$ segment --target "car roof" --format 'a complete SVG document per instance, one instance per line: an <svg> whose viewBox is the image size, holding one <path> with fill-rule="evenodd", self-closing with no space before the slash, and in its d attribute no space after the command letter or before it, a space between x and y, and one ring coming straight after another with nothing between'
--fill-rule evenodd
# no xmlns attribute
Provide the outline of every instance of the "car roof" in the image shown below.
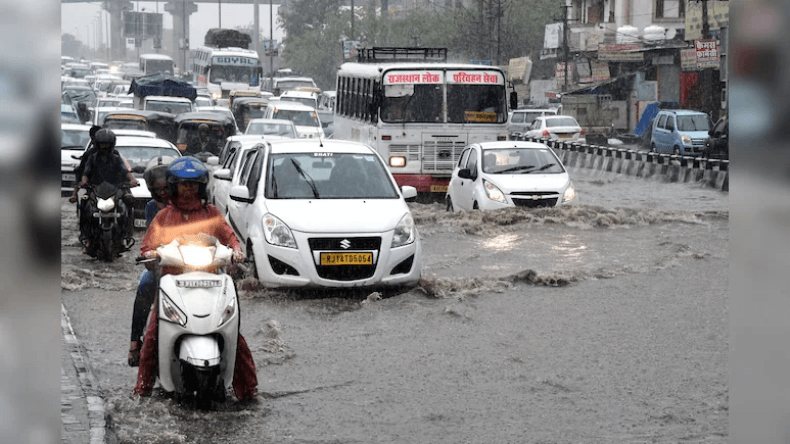
<svg viewBox="0 0 790 444"><path fill-rule="evenodd" d="M292 97L313 98L317 98L317 94L314 92L303 91L293 90L287 90L282 93L279 97Z"/></svg>
<svg viewBox="0 0 790 444"><path fill-rule="evenodd" d="M183 102L187 102L191 103L191 102L188 98L175 96L163 96L151 95L146 97L147 100L161 100L168 101Z"/></svg>
<svg viewBox="0 0 790 444"><path fill-rule="evenodd" d="M276 108L281 109L293 110L302 111L313 111L316 109L307 105L298 102L286 101L278 101L274 102L270 102L270 105Z"/></svg>
<svg viewBox="0 0 790 444"><path fill-rule="evenodd" d="M660 110L660 112L664 112L671 113L678 115L706 115L707 117L707 114L703 112L694 110L673 109L670 109L666 110Z"/></svg>
<svg viewBox="0 0 790 444"><path fill-rule="evenodd" d="M348 153L373 154L376 152L370 147L362 143L358 142L343 140L321 139L277 139L268 141L272 153L319 153L323 152L332 153Z"/></svg>
<svg viewBox="0 0 790 444"><path fill-rule="evenodd" d="M538 142L509 140L511 141L495 141L481 142L473 144L479 146L482 150L497 149L517 148L526 149L545 149L549 147L546 144Z"/></svg>
<svg viewBox="0 0 790 444"><path fill-rule="evenodd" d="M176 148L173 144L168 141L163 139L146 137L118 135L116 139L116 147L133 146L153 147L160 148Z"/></svg>
<svg viewBox="0 0 790 444"><path fill-rule="evenodd" d="M89 131L92 126L90 125L77 124L67 123L62 123L61 126L61 130L85 131Z"/></svg>
<svg viewBox="0 0 790 444"><path fill-rule="evenodd" d="M256 119L251 119L248 124L257 123L281 124L283 124L291 126L295 126L293 122L294 121L283 119L276 119L258 118L254 118Z"/></svg>
<svg viewBox="0 0 790 444"><path fill-rule="evenodd" d="M132 136L137 137L156 138L158 137L156 133L151 131L142 130L124 129L112 129L113 133L117 136Z"/></svg>

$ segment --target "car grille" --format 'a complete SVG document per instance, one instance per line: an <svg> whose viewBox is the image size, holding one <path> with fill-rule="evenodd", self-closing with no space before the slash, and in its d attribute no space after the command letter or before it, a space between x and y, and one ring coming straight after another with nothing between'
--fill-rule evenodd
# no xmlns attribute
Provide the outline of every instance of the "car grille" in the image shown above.
<svg viewBox="0 0 790 444"><path fill-rule="evenodd" d="M515 206L532 208L545 207L551 207L555 206L559 198L559 193L551 191L540 192L536 191L534 192L515 192L510 194L512 200Z"/></svg>
<svg viewBox="0 0 790 444"><path fill-rule="evenodd" d="M339 238L310 238L308 241L311 251L317 251L328 252L335 251L339 252L358 251L379 251L381 244L381 237L341 237ZM351 281L369 278L375 274L376 264L371 265L339 265L327 266L315 265L319 278L338 281ZM344 244L349 247L343 248Z"/></svg>

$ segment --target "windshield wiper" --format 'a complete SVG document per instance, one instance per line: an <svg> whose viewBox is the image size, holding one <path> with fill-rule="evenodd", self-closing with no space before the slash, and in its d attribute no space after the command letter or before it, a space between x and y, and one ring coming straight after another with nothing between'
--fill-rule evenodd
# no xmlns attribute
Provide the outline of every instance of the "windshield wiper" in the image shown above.
<svg viewBox="0 0 790 444"><path fill-rule="evenodd" d="M535 172L542 171L549 168L554 166L556 164L554 163L548 163L534 170L526 171L525 170L524 174L529 174Z"/></svg>
<svg viewBox="0 0 790 444"><path fill-rule="evenodd" d="M312 178L306 173L303 170L295 159L291 158L290 160L301 176L307 181L311 188L313 192L315 198L319 198L319 194Z"/></svg>
<svg viewBox="0 0 790 444"><path fill-rule="evenodd" d="M66 146L62 146L61 149L75 149L84 150L84 146L78 145L68 145Z"/></svg>
<svg viewBox="0 0 790 444"><path fill-rule="evenodd" d="M504 173L517 171L526 170L530 170L536 167L533 165L518 165L520 166L515 166L510 168L498 171L498 173Z"/></svg>

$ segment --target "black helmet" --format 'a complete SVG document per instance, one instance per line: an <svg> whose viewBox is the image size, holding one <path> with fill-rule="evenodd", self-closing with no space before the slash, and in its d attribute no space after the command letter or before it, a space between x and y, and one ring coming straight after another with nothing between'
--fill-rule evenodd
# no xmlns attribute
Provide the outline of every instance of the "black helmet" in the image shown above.
<svg viewBox="0 0 790 444"><path fill-rule="evenodd" d="M169 156L159 156L150 160L143 175L147 187L153 199L159 202L164 202L160 194L159 193L159 189L154 185L160 181L167 181L166 174L169 164L173 162L176 158Z"/></svg>
<svg viewBox="0 0 790 444"><path fill-rule="evenodd" d="M166 173L166 177L168 185L168 192L171 198L177 198L177 184L184 182L196 182L199 186L199 195L201 199L207 200L207 194L206 190L209 177L209 171L201 161L194 157L188 156L178 158L169 164Z"/></svg>
<svg viewBox="0 0 790 444"><path fill-rule="evenodd" d="M115 146L116 140L116 136L111 130L107 129L101 129L96 132L94 140L95 144L99 151L110 152Z"/></svg>

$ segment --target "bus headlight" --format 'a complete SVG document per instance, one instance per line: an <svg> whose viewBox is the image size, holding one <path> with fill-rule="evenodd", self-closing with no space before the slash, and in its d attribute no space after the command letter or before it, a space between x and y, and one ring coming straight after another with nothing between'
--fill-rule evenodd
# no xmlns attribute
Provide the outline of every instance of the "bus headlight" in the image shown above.
<svg viewBox="0 0 790 444"><path fill-rule="evenodd" d="M221 93L211 93L212 98L216 101L217 100L221 98Z"/></svg>
<svg viewBox="0 0 790 444"><path fill-rule="evenodd" d="M406 158L403 156L390 156L389 161L389 165L392 167L405 167L406 165Z"/></svg>

